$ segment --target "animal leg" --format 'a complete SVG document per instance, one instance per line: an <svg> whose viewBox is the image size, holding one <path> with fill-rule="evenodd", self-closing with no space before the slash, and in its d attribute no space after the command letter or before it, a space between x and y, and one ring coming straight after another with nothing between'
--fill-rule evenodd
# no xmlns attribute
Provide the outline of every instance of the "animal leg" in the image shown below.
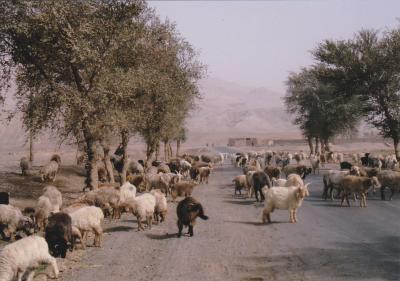
<svg viewBox="0 0 400 281"><path fill-rule="evenodd" d="M347 192L345 195L346 201L349 207L350 207L350 204Z"/></svg>
<svg viewBox="0 0 400 281"><path fill-rule="evenodd" d="M153 218L151 214L149 217L148 215L147 222L148 228L151 229L152 225L152 220Z"/></svg>
<svg viewBox="0 0 400 281"><path fill-rule="evenodd" d="M178 228L179 230L178 234L178 238L181 237L183 228L183 224L178 220Z"/></svg>
<svg viewBox="0 0 400 281"><path fill-rule="evenodd" d="M293 210L289 210L290 216L290 222L292 223L296 222L294 220Z"/></svg>
<svg viewBox="0 0 400 281"><path fill-rule="evenodd" d="M193 225L189 225L189 233L190 237L193 237L194 233L193 232Z"/></svg>
<svg viewBox="0 0 400 281"><path fill-rule="evenodd" d="M394 193L395 191L395 190L393 187L391 190L391 194L389 198L389 201L391 201Z"/></svg>
<svg viewBox="0 0 400 281"><path fill-rule="evenodd" d="M27 276L26 279L26 281L32 281L35 273L35 270L31 270Z"/></svg>

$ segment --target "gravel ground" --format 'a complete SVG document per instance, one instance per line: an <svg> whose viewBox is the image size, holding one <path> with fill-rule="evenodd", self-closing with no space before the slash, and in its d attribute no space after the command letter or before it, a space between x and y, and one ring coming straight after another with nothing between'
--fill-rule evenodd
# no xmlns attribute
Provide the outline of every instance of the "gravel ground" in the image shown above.
<svg viewBox="0 0 400 281"><path fill-rule="evenodd" d="M273 223L268 225L261 224L262 205L254 203L254 199L246 199L233 196L233 187L231 180L242 171L226 163L223 167L215 169L208 185L203 184L196 187L193 196L203 204L206 214L210 217L208 221L198 220L194 230L196 236L177 238L176 213L176 203L169 203L169 213L166 222L149 230L138 232L136 221L131 215L125 214L120 221L106 223L102 248L88 248L85 252L81 251L82 257L80 261L67 266L60 279L66 281L79 280L83 281L122 280L257 280L400 280L400 199L398 193L392 201L382 201L377 197L368 197L368 208L359 208L357 203L352 202L352 207L339 207L339 201L325 201L321 200L322 180L320 175L311 176L306 180L311 183L311 196L307 198L298 212L298 223L290 224L288 211L275 211L272 215Z"/></svg>

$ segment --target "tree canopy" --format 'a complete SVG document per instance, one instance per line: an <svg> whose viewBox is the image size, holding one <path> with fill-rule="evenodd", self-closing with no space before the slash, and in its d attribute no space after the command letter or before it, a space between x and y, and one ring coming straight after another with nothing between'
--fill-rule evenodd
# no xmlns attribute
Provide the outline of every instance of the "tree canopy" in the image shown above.
<svg viewBox="0 0 400 281"><path fill-rule="evenodd" d="M2 86L4 90L14 76L16 81L18 108L23 114L24 126L36 132L49 127L62 138L83 138L86 145L90 164L88 168L88 186L92 188L97 186L95 153L96 143L112 132L140 133L147 142L151 137L155 141L160 139L164 132L180 126L199 95L196 82L203 74L203 67L198 61L194 49L179 34L170 22L162 22L143 0L96 0L80 1L76 0L44 1L17 0L13 1L1 0L0 31L0 62L2 70Z"/></svg>

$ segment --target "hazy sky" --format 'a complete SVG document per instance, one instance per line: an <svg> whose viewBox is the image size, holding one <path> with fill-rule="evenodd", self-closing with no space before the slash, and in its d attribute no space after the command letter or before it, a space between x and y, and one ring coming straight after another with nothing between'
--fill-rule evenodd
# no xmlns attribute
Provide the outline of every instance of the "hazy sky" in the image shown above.
<svg viewBox="0 0 400 281"><path fill-rule="evenodd" d="M363 28L371 28L383 30L399 25L396 17L400 17L400 0L392 0L358 1L354 0L330 1L311 1L149 1L150 6L154 7L159 15L163 18L167 17L172 21L176 22L178 29L185 38L200 51L200 57L203 62L208 65L208 76L231 81L244 85L256 87L265 87L283 94L285 88L284 83L289 71L296 71L302 66L307 66L313 62L309 51L315 47L317 43L324 39L345 39L350 37L357 31Z"/></svg>

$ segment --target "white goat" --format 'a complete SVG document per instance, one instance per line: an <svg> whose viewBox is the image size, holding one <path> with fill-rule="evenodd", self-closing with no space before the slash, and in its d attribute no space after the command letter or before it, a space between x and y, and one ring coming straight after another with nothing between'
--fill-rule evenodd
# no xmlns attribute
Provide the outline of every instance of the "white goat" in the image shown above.
<svg viewBox="0 0 400 281"><path fill-rule="evenodd" d="M273 209L289 210L290 216L290 222L293 223L297 222L296 212L297 208L301 206L302 202L308 193L308 184L301 187L297 186L283 187L272 187L266 190L265 195L265 207L263 211L262 219L263 223L267 222L271 223L270 213L271 213L275 210Z"/></svg>
<svg viewBox="0 0 400 281"><path fill-rule="evenodd" d="M13 281L15 278L20 281L25 272L29 269L31 270L27 276L26 280L29 281L33 280L35 271L33 269L38 267L42 263L51 264L55 278L58 278L59 272L57 265L56 259L49 254L48 244L44 238L37 236L29 236L5 246L0 255L0 281Z"/></svg>
<svg viewBox="0 0 400 281"><path fill-rule="evenodd" d="M72 225L76 227L81 233L84 238L86 232L93 232L95 235L94 242L94 246L101 247L101 239L103 231L102 228L102 223L104 219L104 215L101 209L97 207L93 206L89 206L87 207L83 207L70 214L72 221ZM82 240L83 247L85 248L84 242Z"/></svg>

